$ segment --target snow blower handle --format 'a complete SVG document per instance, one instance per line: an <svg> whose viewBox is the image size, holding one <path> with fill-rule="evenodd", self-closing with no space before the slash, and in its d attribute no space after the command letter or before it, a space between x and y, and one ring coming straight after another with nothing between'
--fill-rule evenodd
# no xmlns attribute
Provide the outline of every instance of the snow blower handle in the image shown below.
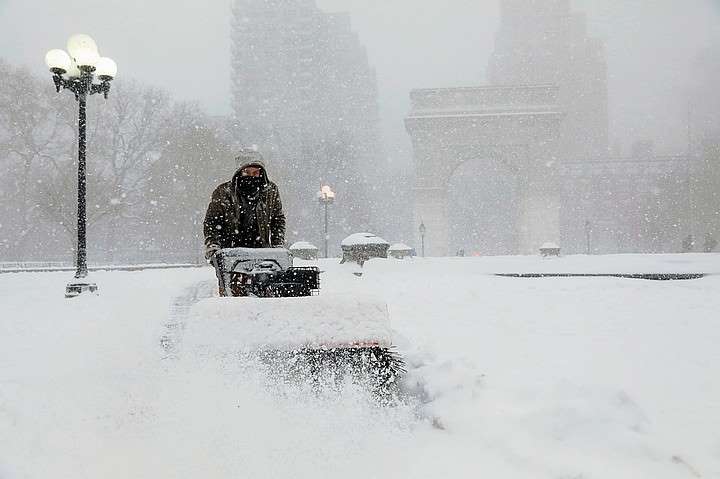
<svg viewBox="0 0 720 479"><path fill-rule="evenodd" d="M226 277L224 266L224 260L223 255L221 250L218 250L212 255L210 260L215 269L215 270L219 285L219 291L221 296L232 296L229 283L229 277Z"/></svg>

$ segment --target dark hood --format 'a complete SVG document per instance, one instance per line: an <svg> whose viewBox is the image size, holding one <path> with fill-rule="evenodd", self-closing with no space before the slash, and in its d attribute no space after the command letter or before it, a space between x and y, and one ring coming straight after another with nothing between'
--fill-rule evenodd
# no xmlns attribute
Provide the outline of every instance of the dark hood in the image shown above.
<svg viewBox="0 0 720 479"><path fill-rule="evenodd" d="M269 180L267 174L264 162L260 160L253 160L247 162L240 165L233 176L231 182L234 188L237 189L237 183L238 179L241 175L241 170L248 166L256 166L261 168L261 176L263 177L265 186L269 185Z"/></svg>

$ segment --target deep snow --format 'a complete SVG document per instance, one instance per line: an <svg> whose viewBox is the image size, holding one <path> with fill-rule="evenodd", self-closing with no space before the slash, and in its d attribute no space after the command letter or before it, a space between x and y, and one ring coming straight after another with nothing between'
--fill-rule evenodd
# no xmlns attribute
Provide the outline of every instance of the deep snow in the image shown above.
<svg viewBox="0 0 720 479"><path fill-rule="evenodd" d="M201 358L182 353L190 305L214 291L211 269L92 273L102 292L99 297L62 298L69 273L0 274L0 478L255 477L348 477L639 478L720 477L720 325L720 274L689 281L660 282L612 278L563 278L523 279L494 277L490 272L720 272L720 254L692 255L574 257L546 260L524 257L371 260L358 278L351 267L321 260L323 294L353 291L383 296L388 302L397 344L408 361L405 402L389 407L379 406L351 386L339 394L317 394L281 383L227 357Z"/></svg>
<svg viewBox="0 0 720 479"><path fill-rule="evenodd" d="M392 333L389 322L387 306L382 299L356 292L340 294L325 294L308 297L295 297L267 299L214 297L201 300L192 307L185 322L187 326L182 338L183 349L223 349L227 351L276 349L289 351L304 347L327 347L354 344L374 345L388 347L392 344Z"/></svg>

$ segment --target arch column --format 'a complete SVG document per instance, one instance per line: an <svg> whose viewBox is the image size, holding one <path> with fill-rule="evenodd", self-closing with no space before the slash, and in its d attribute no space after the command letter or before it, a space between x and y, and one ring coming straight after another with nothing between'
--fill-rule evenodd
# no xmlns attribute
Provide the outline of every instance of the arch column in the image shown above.
<svg viewBox="0 0 720 479"><path fill-rule="evenodd" d="M520 191L517 216L518 234L518 254L536 254L544 242L551 242L560 245L560 196L556 163L551 160L535 159L521 172L520 179L523 185Z"/></svg>
<svg viewBox="0 0 720 479"><path fill-rule="evenodd" d="M560 241L559 215L560 203L559 195L548 193L545 189L532 186L523 190L518 207L518 244L519 254L536 254L543 243L552 242L559 245Z"/></svg>

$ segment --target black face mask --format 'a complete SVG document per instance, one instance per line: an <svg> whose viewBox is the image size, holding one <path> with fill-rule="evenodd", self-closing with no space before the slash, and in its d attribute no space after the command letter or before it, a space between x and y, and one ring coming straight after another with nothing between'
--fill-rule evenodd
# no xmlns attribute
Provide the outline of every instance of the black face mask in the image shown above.
<svg viewBox="0 0 720 479"><path fill-rule="evenodd" d="M265 179L261 176L256 177L252 176L241 176L238 178L237 185L238 191L243 194L249 196L253 196L263 187L265 183Z"/></svg>

